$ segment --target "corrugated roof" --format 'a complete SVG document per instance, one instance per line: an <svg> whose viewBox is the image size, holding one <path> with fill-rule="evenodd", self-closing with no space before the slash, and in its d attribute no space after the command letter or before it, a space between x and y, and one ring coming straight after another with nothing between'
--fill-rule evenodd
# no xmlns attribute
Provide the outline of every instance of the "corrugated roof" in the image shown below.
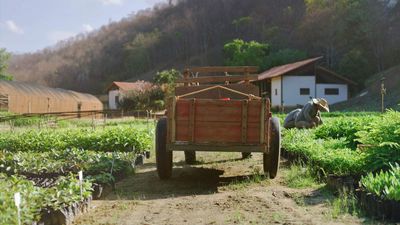
<svg viewBox="0 0 400 225"><path fill-rule="evenodd" d="M269 79L275 77L281 76L301 67L308 65L317 61L321 59L323 57L315 57L317 58L313 58L297 62L280 66L274 67L260 74L259 73L258 80L260 80Z"/></svg>
<svg viewBox="0 0 400 225"><path fill-rule="evenodd" d="M107 92L108 91L115 87L124 91L142 91L152 87L153 85L149 82L141 80L140 81L132 82L119 82L115 81L107 88Z"/></svg>
<svg viewBox="0 0 400 225"><path fill-rule="evenodd" d="M42 96L47 96L59 99L72 98L78 101L86 101L101 102L94 96L89 94L76 92L75 91L67 90L59 88L53 88L41 86L33 83L22 82L16 81L0 81L0 88L4 93L11 92L16 92L21 94Z"/></svg>

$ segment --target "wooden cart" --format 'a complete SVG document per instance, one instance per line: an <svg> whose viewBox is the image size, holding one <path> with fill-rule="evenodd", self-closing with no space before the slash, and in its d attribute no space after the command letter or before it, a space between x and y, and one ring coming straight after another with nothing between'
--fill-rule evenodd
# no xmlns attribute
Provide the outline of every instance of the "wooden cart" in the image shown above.
<svg viewBox="0 0 400 225"><path fill-rule="evenodd" d="M176 97L172 97L168 103L166 116L158 121L156 129L156 157L158 174L161 180L171 178L172 168L172 151L185 151L185 159L188 164L194 163L196 158L195 151L212 151L241 152L244 157L253 152L263 153L263 166L265 174L272 178L276 176L279 167L280 149L280 124L278 119L271 116L269 99L258 98L259 92L257 86L250 84L250 80L256 80L258 76L250 74L258 71L256 67L199 67L185 70L183 79L178 80L177 83L183 83L183 86L177 86L175 90ZM199 77L198 73L215 73L223 72L226 76L217 76ZM240 73L242 74L229 76L229 73Z"/></svg>

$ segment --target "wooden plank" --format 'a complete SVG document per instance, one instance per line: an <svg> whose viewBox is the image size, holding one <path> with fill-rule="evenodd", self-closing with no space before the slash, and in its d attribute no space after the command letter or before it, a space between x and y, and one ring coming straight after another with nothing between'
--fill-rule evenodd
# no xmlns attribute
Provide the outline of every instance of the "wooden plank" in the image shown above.
<svg viewBox="0 0 400 225"><path fill-rule="evenodd" d="M195 131L196 135L196 141L197 143L206 142L220 142L237 143L241 143L241 125L239 121L235 124L232 123L228 124L219 124L212 122L201 122L203 123L198 122L196 125Z"/></svg>
<svg viewBox="0 0 400 225"><path fill-rule="evenodd" d="M258 79L258 75L241 75L237 76L209 76L199 77L185 78L179 79L175 82L178 83L217 83L232 82L247 81L252 80L256 80Z"/></svg>
<svg viewBox="0 0 400 225"><path fill-rule="evenodd" d="M190 106L189 123L189 129L190 141L193 142L194 142L195 138L195 124L196 106L196 99L192 99L191 102Z"/></svg>
<svg viewBox="0 0 400 225"><path fill-rule="evenodd" d="M261 108L261 100L236 100L228 101L195 99L195 107L190 106L194 100L192 99L179 99L176 104L175 133L176 134L175 141L187 141L199 143L208 142L244 143L260 144Z"/></svg>
<svg viewBox="0 0 400 225"><path fill-rule="evenodd" d="M260 116L261 112L260 108L262 103L262 100L258 101L259 100L253 101L255 100L251 100L250 102L249 100L248 111L248 122L251 122L260 123Z"/></svg>
<svg viewBox="0 0 400 225"><path fill-rule="evenodd" d="M171 142L175 142L176 138L176 97L173 97L172 100L171 111L170 122L171 120L170 126L171 124L171 131L170 129L171 135Z"/></svg>
<svg viewBox="0 0 400 225"><path fill-rule="evenodd" d="M247 120L248 110L248 102L249 101L246 100L242 101L242 116L241 121L242 125L241 134L241 139L242 143L246 143L247 141L247 126L248 118Z"/></svg>
<svg viewBox="0 0 400 225"><path fill-rule="evenodd" d="M259 96L259 90L258 86L251 84L230 84L228 85L220 85L237 91L239 91L247 94L251 94L255 96ZM175 94L176 96L180 96L188 93L200 90L211 87L213 85L201 85L197 86L179 86L175 88ZM193 97L198 97L196 96L190 96ZM243 99L243 95L242 98L240 99ZM231 96L226 96L229 97Z"/></svg>
<svg viewBox="0 0 400 225"><path fill-rule="evenodd" d="M167 121L167 143L171 143L171 126L172 118L171 120L172 114L171 116L172 108L172 98L168 98L167 103L166 111Z"/></svg>
<svg viewBox="0 0 400 225"><path fill-rule="evenodd" d="M195 67L186 69L185 71L189 72L198 73L196 72L203 73L216 73L220 72L235 73L257 73L259 69L257 66L221 66L217 67Z"/></svg>
<svg viewBox="0 0 400 225"><path fill-rule="evenodd" d="M167 147L169 151L196 151L217 152L263 152L266 147L265 145L240 145L240 143L232 144L211 143L199 144L190 144L187 142L181 142L183 143L178 143L168 144Z"/></svg>
<svg viewBox="0 0 400 225"><path fill-rule="evenodd" d="M260 138L260 143L263 144L265 143L265 113L266 103L263 99L260 109L260 136L259 134Z"/></svg>

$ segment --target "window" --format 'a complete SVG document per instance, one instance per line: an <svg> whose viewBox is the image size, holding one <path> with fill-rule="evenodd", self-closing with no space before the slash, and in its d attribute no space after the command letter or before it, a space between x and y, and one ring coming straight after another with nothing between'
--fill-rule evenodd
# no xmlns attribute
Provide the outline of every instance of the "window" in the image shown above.
<svg viewBox="0 0 400 225"><path fill-rule="evenodd" d="M325 95L339 95L339 89L337 88L325 88Z"/></svg>
<svg viewBox="0 0 400 225"><path fill-rule="evenodd" d="M310 95L310 88L300 88L300 95Z"/></svg>
<svg viewBox="0 0 400 225"><path fill-rule="evenodd" d="M278 94L278 90L276 88L275 90L275 96L279 95Z"/></svg>

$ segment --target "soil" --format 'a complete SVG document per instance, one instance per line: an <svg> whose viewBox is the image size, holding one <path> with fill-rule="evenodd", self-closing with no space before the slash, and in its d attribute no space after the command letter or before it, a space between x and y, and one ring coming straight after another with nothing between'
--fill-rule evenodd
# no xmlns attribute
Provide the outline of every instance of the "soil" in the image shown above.
<svg viewBox="0 0 400 225"><path fill-rule="evenodd" d="M154 157L147 163L137 169L135 174L116 184L116 190L100 200L93 201L93 206L88 213L78 217L74 223L82 225L99 224L139 224L143 225L158 224L294 224L359 224L364 223L362 219L347 214L332 218L332 206L329 202L335 197L321 185L302 189L295 189L285 186L284 177L287 170L286 162L282 162L277 178L271 180L259 175L262 168L262 154L253 154L252 158L243 160L240 153L197 153L198 164L193 166L185 165L183 153L174 152L174 166L172 179L165 181L158 180Z"/></svg>

